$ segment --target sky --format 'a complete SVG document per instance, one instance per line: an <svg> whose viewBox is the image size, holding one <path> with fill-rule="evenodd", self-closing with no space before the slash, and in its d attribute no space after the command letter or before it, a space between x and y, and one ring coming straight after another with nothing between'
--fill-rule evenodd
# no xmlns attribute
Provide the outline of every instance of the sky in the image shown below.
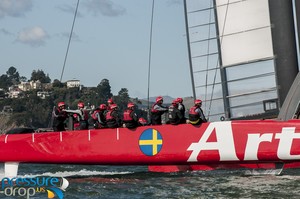
<svg viewBox="0 0 300 199"><path fill-rule="evenodd" d="M63 75L62 82L74 79L80 80L82 86L93 87L98 85L102 79L109 79L113 95L117 95L121 88L127 88L129 93L130 97L146 98L148 94L148 78L150 43L152 0L80 0L79 6ZM1 54L0 65L0 74L5 74L9 67L15 67L20 75L30 79L33 70L43 70L52 80L56 79L60 80L62 72L75 11L78 0L0 0L0 50ZM153 27L151 47L150 72L150 83L149 91L150 97L161 95L167 95L175 98L192 96L192 88L189 67L183 4L183 0L156 0L154 4Z"/></svg>

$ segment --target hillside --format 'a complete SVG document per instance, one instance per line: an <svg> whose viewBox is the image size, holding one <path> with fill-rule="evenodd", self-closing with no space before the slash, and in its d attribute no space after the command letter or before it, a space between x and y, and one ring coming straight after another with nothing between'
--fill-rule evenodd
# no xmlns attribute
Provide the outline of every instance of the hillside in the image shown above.
<svg viewBox="0 0 300 199"><path fill-rule="evenodd" d="M9 129L17 127L14 125L7 126L7 122L9 121L10 117L9 115L5 114L0 114L0 134L2 134L8 131Z"/></svg>

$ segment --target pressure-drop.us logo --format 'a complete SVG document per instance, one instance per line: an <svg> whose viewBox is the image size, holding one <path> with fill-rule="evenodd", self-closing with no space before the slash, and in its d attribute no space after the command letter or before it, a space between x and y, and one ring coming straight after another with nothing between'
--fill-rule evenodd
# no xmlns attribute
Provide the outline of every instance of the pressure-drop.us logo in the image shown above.
<svg viewBox="0 0 300 199"><path fill-rule="evenodd" d="M33 196L37 196L39 193L42 199L42 194L47 194L48 199L49 198L54 198L63 199L64 197L64 192L66 188L67 188L69 184L67 180L65 178L59 177L51 177L43 176L41 177L29 177L21 178L17 177L13 178L8 178L6 177L1 180L1 194L2 192L5 196L12 197L17 197L19 198L20 196L28 199Z"/></svg>

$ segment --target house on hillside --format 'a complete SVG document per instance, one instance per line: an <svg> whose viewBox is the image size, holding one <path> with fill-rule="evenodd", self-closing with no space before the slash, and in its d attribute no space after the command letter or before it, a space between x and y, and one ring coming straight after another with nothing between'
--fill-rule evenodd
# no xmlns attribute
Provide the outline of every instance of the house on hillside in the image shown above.
<svg viewBox="0 0 300 199"><path fill-rule="evenodd" d="M23 91L29 91L31 88L31 86L29 82L20 82L22 83L18 84L18 88Z"/></svg>
<svg viewBox="0 0 300 199"><path fill-rule="evenodd" d="M50 96L50 93L47 91L38 91L37 94L37 96L41 98L41 99L45 99L45 98Z"/></svg>
<svg viewBox="0 0 300 199"><path fill-rule="evenodd" d="M22 90L18 88L13 88L15 89L10 89L8 93L8 98L19 98L23 93L23 91Z"/></svg>
<svg viewBox="0 0 300 199"><path fill-rule="evenodd" d="M69 80L65 83L67 83L67 88L73 88L78 87L79 89L80 85L80 80L72 79L74 80Z"/></svg>
<svg viewBox="0 0 300 199"><path fill-rule="evenodd" d="M31 81L29 82L31 87L31 89L38 90L36 89L41 89L42 87L42 83L38 80L36 81Z"/></svg>
<svg viewBox="0 0 300 199"><path fill-rule="evenodd" d="M19 85L18 83L18 88L22 90L23 91L27 91L40 89L42 88L42 84L38 79L37 81L23 82L22 81Z"/></svg>

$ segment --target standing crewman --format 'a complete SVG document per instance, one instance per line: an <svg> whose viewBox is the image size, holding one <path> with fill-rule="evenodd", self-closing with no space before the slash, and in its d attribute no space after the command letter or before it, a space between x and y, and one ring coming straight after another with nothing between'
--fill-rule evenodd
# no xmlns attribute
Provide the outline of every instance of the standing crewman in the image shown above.
<svg viewBox="0 0 300 199"><path fill-rule="evenodd" d="M135 128L139 126L138 117L135 111L134 112L135 104L131 102L129 104L128 102L127 108L128 109L124 110L123 115L123 123L126 125L124 126L130 129Z"/></svg>
<svg viewBox="0 0 300 199"><path fill-rule="evenodd" d="M111 105L115 103L114 102L112 98L110 98L109 100L108 98L107 105L107 109L108 111L111 110Z"/></svg>
<svg viewBox="0 0 300 199"><path fill-rule="evenodd" d="M110 106L110 110L107 112L106 117L107 126L110 128L117 128L121 126L121 120L119 115L117 111L118 106L116 105L118 104L113 104Z"/></svg>
<svg viewBox="0 0 300 199"><path fill-rule="evenodd" d="M88 122L89 114L87 110L83 108L85 107L85 106L83 102L79 102L78 105L78 109L80 112L79 122L80 130L84 130L88 129Z"/></svg>
<svg viewBox="0 0 300 199"><path fill-rule="evenodd" d="M201 107L202 105L202 101L200 99L196 99L194 103L194 106L190 108L189 113L189 123L193 124L194 125L198 125L204 122L208 122L207 121L204 115L203 111Z"/></svg>
<svg viewBox="0 0 300 199"><path fill-rule="evenodd" d="M178 108L182 115L183 116L180 122L181 123L186 123L185 110L186 110L184 104L183 103L183 99L179 97L179 98L176 99L176 100L178 103Z"/></svg>
<svg viewBox="0 0 300 199"><path fill-rule="evenodd" d="M168 108L162 105L163 103L163 97L160 96L156 98L156 103L154 103L151 109L151 124L154 125L160 125L162 124L162 120L161 116L166 112L168 111Z"/></svg>
<svg viewBox="0 0 300 199"><path fill-rule="evenodd" d="M182 118L183 118L182 114L178 108L178 103L177 98L175 101L174 99L168 110L168 123L175 125L180 124L182 122Z"/></svg>
<svg viewBox="0 0 300 199"><path fill-rule="evenodd" d="M53 124L52 126L54 131L65 131L65 122L68 116L66 112L65 111L65 103L63 102L59 102L58 104L58 108L55 108L52 113L53 119Z"/></svg>

